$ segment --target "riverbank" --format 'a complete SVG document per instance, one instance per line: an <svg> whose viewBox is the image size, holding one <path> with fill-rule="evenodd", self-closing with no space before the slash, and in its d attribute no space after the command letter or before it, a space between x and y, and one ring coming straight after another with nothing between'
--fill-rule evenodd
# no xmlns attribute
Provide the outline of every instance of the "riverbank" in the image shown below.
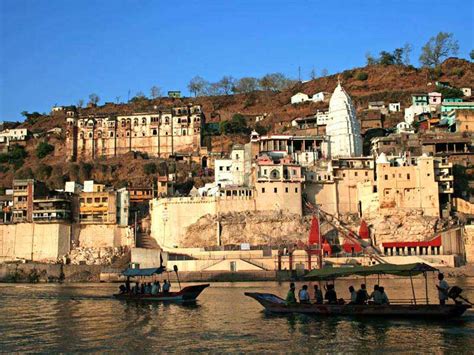
<svg viewBox="0 0 474 355"><path fill-rule="evenodd" d="M34 283L41 282L109 282L123 282L124 278L120 274L121 270L99 265L73 265L30 263L21 263L7 264L0 264L0 282ZM284 271L273 271L257 270L255 271L237 271L239 272L220 271L179 272L180 281L185 282L232 282L265 281L288 281L296 279L298 275L294 272ZM460 267L454 268L442 268L441 271L451 278L462 277L474 277L474 263ZM162 276L173 281L177 281L175 272L167 272Z"/></svg>

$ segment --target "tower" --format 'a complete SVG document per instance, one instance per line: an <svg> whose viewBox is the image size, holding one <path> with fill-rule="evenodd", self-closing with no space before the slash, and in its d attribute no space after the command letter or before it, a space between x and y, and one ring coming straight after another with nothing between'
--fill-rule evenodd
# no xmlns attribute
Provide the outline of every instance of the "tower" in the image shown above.
<svg viewBox="0 0 474 355"><path fill-rule="evenodd" d="M329 119L326 128L326 134L329 138L328 157L354 157L362 155L362 139L360 131L360 125L357 119L355 110L351 99L339 82L331 97L329 105Z"/></svg>

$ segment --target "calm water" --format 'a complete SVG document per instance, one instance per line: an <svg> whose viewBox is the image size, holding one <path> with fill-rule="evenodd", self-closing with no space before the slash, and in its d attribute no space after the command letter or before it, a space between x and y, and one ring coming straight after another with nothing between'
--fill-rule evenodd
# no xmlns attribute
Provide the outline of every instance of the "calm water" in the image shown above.
<svg viewBox="0 0 474 355"><path fill-rule="evenodd" d="M306 316L272 316L265 314L259 304L243 295L245 291L267 291L284 296L288 285L271 282L254 283L214 283L200 297L196 306L186 306L171 304L142 304L128 303L111 299L109 295L118 287L113 284L40 284L34 285L0 284L0 352L26 351L35 352L109 351L114 352L200 351L213 352L369 352L375 351L418 352L448 352L471 353L474 348L474 312L469 312L461 320L429 322L422 320L398 320L337 318L316 319ZM384 280L383 284L390 298L408 298L411 294L410 282L406 280ZM465 289L467 296L474 300L474 279L465 279L455 282ZM337 296L344 296L349 284L358 285L361 281L336 281ZM421 281L416 281L416 286L420 287L420 297L425 297ZM430 296L436 297L430 283ZM447 280L453 285L455 280Z"/></svg>

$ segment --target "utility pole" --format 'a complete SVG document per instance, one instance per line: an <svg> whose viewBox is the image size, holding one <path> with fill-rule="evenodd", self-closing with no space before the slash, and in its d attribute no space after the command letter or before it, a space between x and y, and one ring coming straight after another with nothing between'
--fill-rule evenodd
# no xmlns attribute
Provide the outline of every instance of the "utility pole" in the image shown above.
<svg viewBox="0 0 474 355"><path fill-rule="evenodd" d="M135 211L135 215L134 230L135 247L137 247L137 213L139 212Z"/></svg>

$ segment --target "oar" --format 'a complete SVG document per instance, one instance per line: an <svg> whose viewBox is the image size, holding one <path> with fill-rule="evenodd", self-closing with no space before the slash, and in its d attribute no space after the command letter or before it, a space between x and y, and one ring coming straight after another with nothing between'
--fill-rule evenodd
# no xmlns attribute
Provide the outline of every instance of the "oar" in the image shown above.
<svg viewBox="0 0 474 355"><path fill-rule="evenodd" d="M178 269L177 264L176 266L175 264L173 268L176 274L178 282L180 289L181 291L181 287L178 273Z"/></svg>

